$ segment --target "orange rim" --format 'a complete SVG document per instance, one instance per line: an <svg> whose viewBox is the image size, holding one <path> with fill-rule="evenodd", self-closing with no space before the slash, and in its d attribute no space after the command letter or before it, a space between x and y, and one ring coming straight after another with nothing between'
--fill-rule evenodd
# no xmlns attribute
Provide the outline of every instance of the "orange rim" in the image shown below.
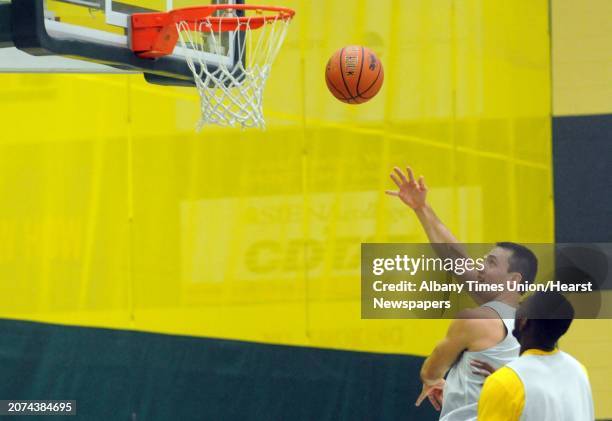
<svg viewBox="0 0 612 421"><path fill-rule="evenodd" d="M295 10L285 7L248 5L242 4L240 5L225 4L223 5L214 5L176 9L168 12L172 17L175 23L181 21L193 23L201 22L205 19L212 24L221 25L229 23L242 24L258 22L264 23L274 21L279 19L284 20L291 20L295 14ZM265 12L274 12L275 14L266 16L246 17L234 17L210 16L215 12L220 10L247 10Z"/></svg>
<svg viewBox="0 0 612 421"><path fill-rule="evenodd" d="M166 12L144 13L139 13L131 15L131 25L132 31L131 48L139 56L145 58L155 58L170 54L178 39L178 32L175 26L179 23L185 23L190 30L200 32L225 32L250 29L254 30L262 27L265 23L279 21L291 21L295 14L294 10L287 7L226 4L191 7L177 9ZM272 14L264 16L210 16L221 10L235 10L269 12Z"/></svg>

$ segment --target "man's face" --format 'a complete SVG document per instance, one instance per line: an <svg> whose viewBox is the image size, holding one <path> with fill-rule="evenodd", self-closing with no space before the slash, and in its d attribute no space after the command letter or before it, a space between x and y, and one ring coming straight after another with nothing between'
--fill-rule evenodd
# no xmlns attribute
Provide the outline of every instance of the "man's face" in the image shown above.
<svg viewBox="0 0 612 421"><path fill-rule="evenodd" d="M515 281L517 273L509 272L509 262L512 255L512 251L499 247L495 247L485 256L484 269L478 272L478 281L482 283L503 283L506 290L507 286L507 283L511 281Z"/></svg>

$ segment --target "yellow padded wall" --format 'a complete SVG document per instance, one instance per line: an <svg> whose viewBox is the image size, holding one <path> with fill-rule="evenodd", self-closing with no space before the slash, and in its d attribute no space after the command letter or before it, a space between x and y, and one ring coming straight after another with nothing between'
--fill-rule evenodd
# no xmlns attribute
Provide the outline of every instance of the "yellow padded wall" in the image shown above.
<svg viewBox="0 0 612 421"><path fill-rule="evenodd" d="M612 57L610 53L612 26L610 19L612 12L612 2L605 0L585 0L578 2L570 0L553 0L551 4L552 35L553 79L554 92L553 99L553 112L555 116L606 114L612 113L612 87L610 80L612 73Z"/></svg>
<svg viewBox="0 0 612 421"><path fill-rule="evenodd" d="M194 133L198 104L194 89L150 86L139 75L1 75L3 134L0 143L2 208L1 217L0 313L2 317L299 345L426 355L445 332L447 321L360 321L359 298L359 244L368 241L426 241L414 215L382 192L392 186L387 174L392 166L410 164L429 181L433 207L464 242L501 241L546 242L553 241L547 1L357 0L277 1L298 11L265 91L267 131L247 131L213 128ZM385 84L380 94L368 104L352 107L337 102L326 90L323 74L326 61L336 49L348 44L366 44L378 53L385 66Z"/></svg>

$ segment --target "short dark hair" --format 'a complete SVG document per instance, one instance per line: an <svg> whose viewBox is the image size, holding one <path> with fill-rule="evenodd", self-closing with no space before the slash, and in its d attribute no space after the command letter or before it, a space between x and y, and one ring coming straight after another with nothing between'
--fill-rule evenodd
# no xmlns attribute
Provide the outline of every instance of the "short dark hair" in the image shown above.
<svg viewBox="0 0 612 421"><path fill-rule="evenodd" d="M538 341L550 348L554 347L560 337L566 333L572 323L574 316L574 309L570 302L561 294L557 292L536 292L521 304L520 316L529 320L532 325Z"/></svg>
<svg viewBox="0 0 612 421"><path fill-rule="evenodd" d="M512 253L509 260L509 272L517 272L521 274L522 280L531 284L534 282L538 267L538 261L536 255L528 248L519 244L511 242L498 242L495 246L511 251Z"/></svg>

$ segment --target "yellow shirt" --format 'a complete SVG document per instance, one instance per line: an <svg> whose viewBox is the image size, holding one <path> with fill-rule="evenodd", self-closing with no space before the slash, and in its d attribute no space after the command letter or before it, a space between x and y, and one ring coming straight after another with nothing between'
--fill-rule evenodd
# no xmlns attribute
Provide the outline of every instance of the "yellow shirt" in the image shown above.
<svg viewBox="0 0 612 421"><path fill-rule="evenodd" d="M479 399L478 408L478 421L519 421L522 413L525 402L525 393L523 383L515 372L511 369L507 367L502 367L486 379ZM557 349L550 351L545 351L538 349L526 350L522 355L551 355L557 353Z"/></svg>

